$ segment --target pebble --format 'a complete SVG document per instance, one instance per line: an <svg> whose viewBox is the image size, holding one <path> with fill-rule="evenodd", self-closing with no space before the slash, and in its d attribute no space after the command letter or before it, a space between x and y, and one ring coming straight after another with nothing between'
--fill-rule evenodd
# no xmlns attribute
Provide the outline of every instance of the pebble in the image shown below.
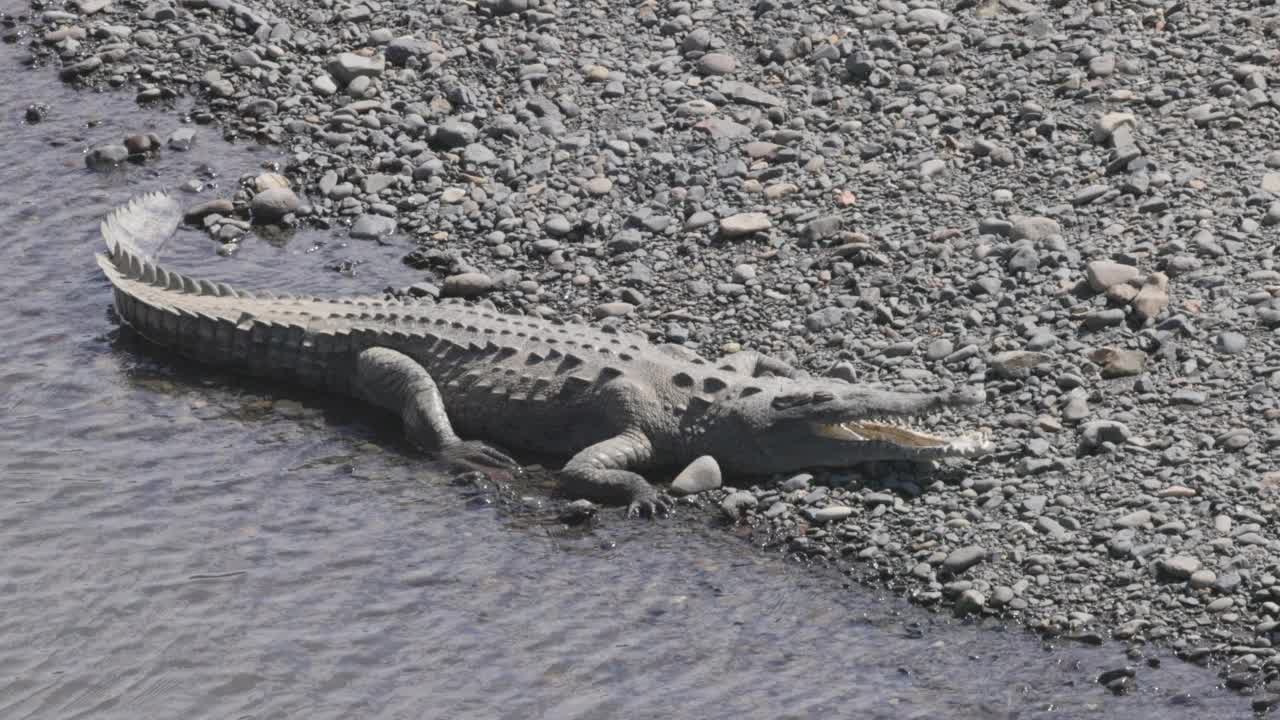
<svg viewBox="0 0 1280 720"><path fill-rule="evenodd" d="M1189 582L1192 588L1201 589L1211 588L1215 583L1218 578L1213 571L1205 569L1200 569L1192 572L1189 576Z"/></svg>
<svg viewBox="0 0 1280 720"><path fill-rule="evenodd" d="M773 225L767 214L756 212L736 214L722 219L719 226L721 236L730 239L737 238L769 230Z"/></svg>
<svg viewBox="0 0 1280 720"><path fill-rule="evenodd" d="M469 272L452 275L445 278L441 287L441 297L454 297L469 298L483 295L491 291L495 285L494 280L487 274L475 272Z"/></svg>
<svg viewBox="0 0 1280 720"><path fill-rule="evenodd" d="M195 143L197 132L194 128L179 128L171 133L167 140L167 145L170 149L181 152L189 151Z"/></svg>
<svg viewBox="0 0 1280 720"><path fill-rule="evenodd" d="M331 59L326 68L338 83L345 86L349 84L358 77L368 77L375 78L381 76L385 70L385 58L381 55L344 52Z"/></svg>
<svg viewBox="0 0 1280 720"><path fill-rule="evenodd" d="M300 200L292 190L286 187L270 187L255 194L250 204L251 214L256 222L269 223L277 223L300 208Z"/></svg>
<svg viewBox="0 0 1280 720"><path fill-rule="evenodd" d="M1221 353L1229 355L1235 355L1244 352L1248 346L1248 340L1246 336L1240 333L1232 331L1225 331L1217 336L1216 343L1217 348Z"/></svg>
<svg viewBox="0 0 1280 720"><path fill-rule="evenodd" d="M716 489L721 486L722 477L720 468L713 456L705 455L696 459L677 475L671 486L672 493L679 496L696 494Z"/></svg>
<svg viewBox="0 0 1280 720"><path fill-rule="evenodd" d="M1150 275L1133 302L1133 307L1136 315L1143 319L1154 319L1161 315L1167 307L1170 301L1168 293L1168 278L1165 274L1156 272Z"/></svg>
<svg viewBox="0 0 1280 720"><path fill-rule="evenodd" d="M593 196L602 196L607 195L613 190L613 182L609 178L603 177L595 177L588 181L586 187L588 193Z"/></svg>
<svg viewBox="0 0 1280 720"><path fill-rule="evenodd" d="M1009 239L1013 241L1024 240L1029 240L1035 243L1040 243L1061 234L1061 227L1059 223L1051 218L1040 216L1015 216L1011 221L1008 231Z"/></svg>
<svg viewBox="0 0 1280 720"><path fill-rule="evenodd" d="M86 166L92 169L101 169L115 167L129 158L129 150L122 144L105 144L94 146L85 156Z"/></svg>
<svg viewBox="0 0 1280 720"><path fill-rule="evenodd" d="M836 505L838 506L830 506L816 510L812 513L813 521L821 523L839 521L848 517L853 513L853 509L849 507Z"/></svg>
<svg viewBox="0 0 1280 720"><path fill-rule="evenodd" d="M448 149L461 148L474 143L479 136L479 130L472 124L464 121L450 120L438 127L434 136L434 141L438 146Z"/></svg>
<svg viewBox="0 0 1280 720"><path fill-rule="evenodd" d="M985 548L978 546L967 546L953 551L943 560L942 565L944 569L953 574L960 574L982 561L987 553Z"/></svg>
<svg viewBox="0 0 1280 720"><path fill-rule="evenodd" d="M744 512L757 506L758 502L757 498L751 493L746 491L736 491L726 496L720 503L720 507L724 515L730 519L735 521L739 519Z"/></svg>
<svg viewBox="0 0 1280 720"><path fill-rule="evenodd" d="M973 589L967 589L962 592L956 602L956 610L959 615L966 615L980 613L986 605L986 598L980 591Z"/></svg>
<svg viewBox="0 0 1280 720"><path fill-rule="evenodd" d="M1095 356L1102 361L1102 377L1109 379L1135 376L1145 372L1148 358L1146 354L1137 350L1106 348Z"/></svg>
<svg viewBox="0 0 1280 720"><path fill-rule="evenodd" d="M731 55L723 53L707 53L698 60L697 67L700 74L714 76L733 74L737 67L737 59Z"/></svg>
<svg viewBox="0 0 1280 720"><path fill-rule="evenodd" d="M1173 580L1186 581L1201 567L1201 562L1196 558L1184 555L1176 555L1160 562L1159 567L1162 574Z"/></svg>
<svg viewBox="0 0 1280 720"><path fill-rule="evenodd" d="M351 227L350 236L357 239L364 239L381 240L393 234L398 229L395 219L379 215L363 214L358 217Z"/></svg>
<svg viewBox="0 0 1280 720"><path fill-rule="evenodd" d="M1138 277L1140 271L1136 267L1108 261L1096 261L1088 263L1087 276L1090 286L1097 292L1103 292L1113 286L1130 282Z"/></svg>
<svg viewBox="0 0 1280 720"><path fill-rule="evenodd" d="M630 303L618 301L618 302L603 303L595 307L593 315L598 318L615 317L624 317L631 314L635 310L635 306Z"/></svg>

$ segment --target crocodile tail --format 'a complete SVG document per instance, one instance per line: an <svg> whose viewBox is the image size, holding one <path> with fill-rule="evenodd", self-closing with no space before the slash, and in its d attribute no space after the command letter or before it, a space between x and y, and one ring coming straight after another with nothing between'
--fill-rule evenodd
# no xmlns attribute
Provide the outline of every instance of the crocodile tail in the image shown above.
<svg viewBox="0 0 1280 720"><path fill-rule="evenodd" d="M136 197L126 205L111 212L101 223L101 232L114 265L127 277L140 278L146 264L153 264L161 247L175 233L182 218L182 211L177 201L167 193L153 192Z"/></svg>
<svg viewBox="0 0 1280 720"><path fill-rule="evenodd" d="M314 308L322 299L260 295L219 282L197 278L158 265L154 255L176 231L184 213L176 201L165 193L153 193L140 196L108 215L100 227L108 251L97 255L98 265L112 284L116 317L147 340L202 363L242 370L258 375L345 387L344 365L333 364L335 379L330 379L329 355L341 351L333 349L335 333L318 332L339 304L330 302L320 311ZM340 338L349 348L349 332ZM307 336L313 328L321 338Z"/></svg>
<svg viewBox="0 0 1280 720"><path fill-rule="evenodd" d="M210 308L208 300L229 297L254 297L251 293L236 290L225 284L191 277L161 267L155 260L155 255L167 240L174 235L182 218L182 208L170 195L156 192L138 196L126 205L110 213L100 226L109 253L97 255L97 262L114 287L114 303L118 317L152 342L177 348L193 355L212 352L209 346L225 318Z"/></svg>
<svg viewBox="0 0 1280 720"><path fill-rule="evenodd" d="M178 301L175 296L150 291L155 289L191 295L253 297L252 293L236 290L225 284L193 278L161 267L156 261L157 254L166 241L174 235L183 217L180 205L167 193L153 192L136 197L127 204L111 212L101 223L101 232L109 254L97 256L98 264L120 293L137 296L141 288L150 288L146 293L148 299Z"/></svg>

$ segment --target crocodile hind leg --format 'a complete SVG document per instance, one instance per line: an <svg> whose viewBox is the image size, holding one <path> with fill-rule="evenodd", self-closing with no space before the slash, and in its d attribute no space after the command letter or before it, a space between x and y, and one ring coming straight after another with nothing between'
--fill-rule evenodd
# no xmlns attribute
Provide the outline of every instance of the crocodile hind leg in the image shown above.
<svg viewBox="0 0 1280 720"><path fill-rule="evenodd" d="M722 359L719 365L720 369L728 370L755 377L770 375L786 378L806 377L807 373L783 361L755 351L743 350L729 355Z"/></svg>
<svg viewBox="0 0 1280 720"><path fill-rule="evenodd" d="M561 474L564 489L571 495L612 504L628 504L628 515L652 515L669 512L671 508L670 500L661 494L642 476L628 469L644 465L652 458L653 449L649 439L639 432L626 432L590 446L576 454L564 467Z"/></svg>
<svg viewBox="0 0 1280 720"><path fill-rule="evenodd" d="M388 348L376 347L362 351L357 358L354 388L360 399L400 415L410 440L427 451L446 459L502 468L515 468L518 464L505 454L479 441L464 441L456 435L448 418L441 394L427 370L407 355Z"/></svg>

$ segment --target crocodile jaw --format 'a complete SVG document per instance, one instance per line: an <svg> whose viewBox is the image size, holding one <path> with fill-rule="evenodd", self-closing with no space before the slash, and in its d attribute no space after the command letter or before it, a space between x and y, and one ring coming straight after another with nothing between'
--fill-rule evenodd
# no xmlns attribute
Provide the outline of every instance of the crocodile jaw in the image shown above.
<svg viewBox="0 0 1280 720"><path fill-rule="evenodd" d="M934 434L916 428L901 420L886 418L882 419L854 420L837 423L810 423L811 430L816 436L849 443L880 443L890 445L901 450L904 456L919 455L931 457L961 457L982 455L993 451L995 446L988 431L980 430L949 437Z"/></svg>

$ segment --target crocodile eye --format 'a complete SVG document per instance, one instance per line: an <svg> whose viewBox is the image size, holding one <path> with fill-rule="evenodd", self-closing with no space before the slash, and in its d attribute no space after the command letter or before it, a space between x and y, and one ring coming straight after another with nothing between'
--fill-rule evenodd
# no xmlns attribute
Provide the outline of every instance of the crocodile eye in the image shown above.
<svg viewBox="0 0 1280 720"><path fill-rule="evenodd" d="M812 396L808 393L781 394L772 400L771 405L775 410L783 410L809 404L812 400Z"/></svg>

